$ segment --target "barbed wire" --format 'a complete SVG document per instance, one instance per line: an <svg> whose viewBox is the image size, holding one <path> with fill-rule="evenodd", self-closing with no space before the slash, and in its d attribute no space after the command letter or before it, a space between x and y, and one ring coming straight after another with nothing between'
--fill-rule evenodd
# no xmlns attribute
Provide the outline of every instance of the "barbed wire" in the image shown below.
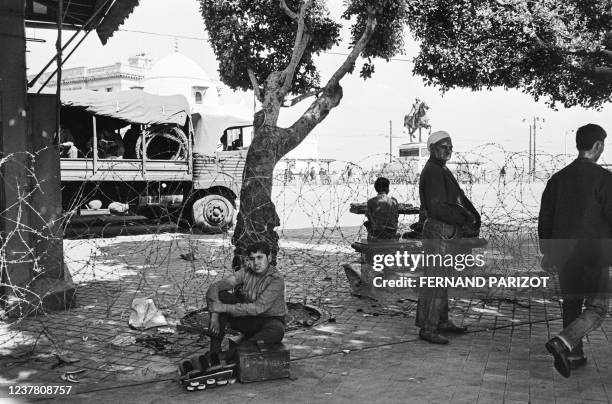
<svg viewBox="0 0 612 404"><path fill-rule="evenodd" d="M65 266L74 281L79 309L88 308L110 321L127 324L132 300L137 297L151 298L159 309L177 316L206 306L204 296L209 284L232 272L233 247L231 243L231 233L208 235L182 221L177 210L159 208L156 212L157 220L146 223L146 234L133 234L138 221L132 215L94 216L81 227L75 225L79 210L86 212L91 200L100 200L105 206L119 197L112 187L96 184L84 184L73 190L70 202L64 206L64 213L49 225L58 226L69 236L62 240ZM313 176L309 167L293 166L290 171L281 163L275 172L272 198L280 219L278 267L286 278L286 297L289 302L308 302L323 306L335 296L348 293L349 289L341 264L361 261L361 256L350 247L352 243L368 236L363 225L365 217L349 212L351 203L362 203L375 194L373 183L382 174L392 181L390 193L402 202L419 206L418 182L421 165L415 160L391 158L387 155L373 155L358 161L336 161L330 164L311 162L318 169ZM565 155L537 153L537 171L530 171L529 153L508 151L498 144L487 144L466 152L455 154L449 166L482 216L481 235L490 241L486 250L487 266L482 270L488 274L533 273L541 271L537 232L537 218L541 194L550 175L570 162L572 158ZM25 251L15 254L14 241L26 246L32 244L20 238L27 234L35 238L49 238L49 234L28 226L20 219L26 211L42 219L29 202L39 186L31 167L25 167L35 186L34 190L24 187L15 190L20 202L6 207L3 216L16 217L14 226L3 235L0 247L2 278L0 285L16 301L27 301L36 309L41 309L43 296L37 296L30 287L33 283L20 284L10 279L8 265L25 264L32 266L33 280L45 276L44 255L54 251ZM399 233L410 231L410 225L418 220L417 215L401 215ZM129 204L138 198L139 189L130 188L131 199L120 201ZM11 155L0 160L0 165L11 163ZM55 344L62 344L62 339L52 335Z"/></svg>

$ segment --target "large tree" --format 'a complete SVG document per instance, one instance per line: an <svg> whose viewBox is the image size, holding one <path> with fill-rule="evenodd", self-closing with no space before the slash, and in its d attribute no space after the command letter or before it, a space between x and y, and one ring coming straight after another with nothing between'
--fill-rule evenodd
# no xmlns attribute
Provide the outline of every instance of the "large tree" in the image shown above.
<svg viewBox="0 0 612 404"><path fill-rule="evenodd" d="M278 237L274 228L280 224L271 195L273 169L279 160L303 141L306 137L339 103L343 95L340 82L347 74L352 72L359 57L368 58L359 71L365 79L373 73L373 65L368 61L373 57L389 58L403 49L403 31L406 21L407 3L402 0L364 0L346 1L342 18L351 24L350 53L323 85L313 57L339 44L341 24L332 19L324 0L200 0L202 13L211 44L219 62L220 79L233 89L253 90L262 107L254 116L254 136L247 154L240 199L240 209L233 238L237 256L243 255L247 245L260 239L269 242L276 252ZM309 107L291 126L284 128L277 125L281 107L292 105L309 97L313 99Z"/></svg>
<svg viewBox="0 0 612 404"><path fill-rule="evenodd" d="M612 0L429 0L425 1L410 1L410 30L420 43L420 51L415 61L414 73L423 76L428 84L436 85L445 90L456 87L465 87L477 90L499 86L520 89L537 99L543 97L552 105L559 103L568 106L598 107L610 100L612 92Z"/></svg>

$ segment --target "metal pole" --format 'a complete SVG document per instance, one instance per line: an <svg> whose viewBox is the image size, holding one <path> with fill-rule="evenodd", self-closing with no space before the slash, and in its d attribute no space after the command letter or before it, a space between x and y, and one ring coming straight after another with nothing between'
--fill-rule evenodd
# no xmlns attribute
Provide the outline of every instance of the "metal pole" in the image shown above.
<svg viewBox="0 0 612 404"><path fill-rule="evenodd" d="M98 158L97 137L97 127L96 116L94 115L92 116L93 134L93 148L92 146L93 152L93 172L94 176L97 172L98 166Z"/></svg>
<svg viewBox="0 0 612 404"><path fill-rule="evenodd" d="M536 118L534 118L533 129L533 174L535 178L536 166Z"/></svg>
<svg viewBox="0 0 612 404"><path fill-rule="evenodd" d="M391 164L392 160L392 122L390 119L389 124L389 161Z"/></svg>
<svg viewBox="0 0 612 404"><path fill-rule="evenodd" d="M88 25L111 0L105 0L103 4L101 4L89 18L75 33L67 42L62 49L63 51L74 39L83 28ZM53 57L45 66L34 79L28 83L27 87L30 88L32 87L50 66L54 62L55 57ZM58 15L61 16L62 12L58 11Z"/></svg>
<svg viewBox="0 0 612 404"><path fill-rule="evenodd" d="M65 58L63 58L62 63L63 64L60 66L60 70L63 65L71 56L76 50L87 36L88 36L91 31L86 31L86 33ZM54 72L50 74L46 80L39 88L37 92L37 93L41 93L41 92L46 86L59 69L56 68Z"/></svg>
<svg viewBox="0 0 612 404"><path fill-rule="evenodd" d="M532 127L530 123L529 125L529 149L528 162L529 164L528 173L531 173L532 165L532 154L531 156L532 150Z"/></svg>
<svg viewBox="0 0 612 404"><path fill-rule="evenodd" d="M60 131L61 123L60 125L61 111L61 86L62 72L61 68L62 64L62 39L63 9L63 0L58 0L58 14L57 16L58 32L56 44L57 55L56 53L57 71L56 96L56 137L59 145L60 141Z"/></svg>

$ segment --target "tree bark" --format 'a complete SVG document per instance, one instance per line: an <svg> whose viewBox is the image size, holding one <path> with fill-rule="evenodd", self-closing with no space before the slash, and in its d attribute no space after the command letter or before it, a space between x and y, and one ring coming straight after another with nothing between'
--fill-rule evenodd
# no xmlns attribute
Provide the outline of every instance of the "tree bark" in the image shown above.
<svg viewBox="0 0 612 404"><path fill-rule="evenodd" d="M280 225L280 219L271 198L273 179L273 171L278 161L302 142L317 124L326 117L331 109L338 105L342 97L342 88L338 85L331 90L327 89L322 94L296 123L289 128L281 128L275 125L266 124L266 118L255 116L255 122L262 122L261 126L256 126L253 140L247 153L240 197L240 208L232 241L235 247L233 267L237 271L244 262L247 247L254 242L262 241L268 243L272 252L272 264L276 265L276 258L278 251L278 235L274 228Z"/></svg>

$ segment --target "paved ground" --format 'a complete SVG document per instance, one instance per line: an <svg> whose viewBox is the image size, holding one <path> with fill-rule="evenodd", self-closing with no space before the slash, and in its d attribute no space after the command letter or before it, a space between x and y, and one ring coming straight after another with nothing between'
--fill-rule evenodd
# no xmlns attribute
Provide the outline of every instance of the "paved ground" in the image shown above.
<svg viewBox="0 0 612 404"><path fill-rule="evenodd" d="M171 321L202 305L205 287L228 270L232 250L227 240L208 236L169 234L65 241L65 253L78 290L78 306L70 311L0 324L0 397L8 397L8 386L19 384L61 384L60 376L68 370L84 369L70 397L60 397L55 400L78 402L157 402L210 400L214 402L352 402L553 403L612 402L612 320L609 316L602 328L592 333L585 345L589 364L566 380L555 373L543 343L561 328L559 301L552 295L499 292L462 294L451 301L451 315L455 321L469 326L471 333L453 338L450 346L436 346L418 340L414 325L414 294L390 295L378 303L351 296L340 263L354 261L357 257L348 247L354 235L341 233L312 233L286 234L279 263L286 276L288 301L312 303L322 309L325 320L315 327L289 332L284 341L291 351L293 379L232 386L196 393L186 393L175 383L176 364L181 358L207 349L207 343L194 334L184 333L159 334L154 331L138 332L127 327L133 297L151 297ZM166 343L156 347L134 342L126 345L118 343L117 337L164 337ZM58 366L58 355L65 361L79 361ZM180 258L190 253L198 259L193 261ZM502 264L509 258L500 256Z"/></svg>

